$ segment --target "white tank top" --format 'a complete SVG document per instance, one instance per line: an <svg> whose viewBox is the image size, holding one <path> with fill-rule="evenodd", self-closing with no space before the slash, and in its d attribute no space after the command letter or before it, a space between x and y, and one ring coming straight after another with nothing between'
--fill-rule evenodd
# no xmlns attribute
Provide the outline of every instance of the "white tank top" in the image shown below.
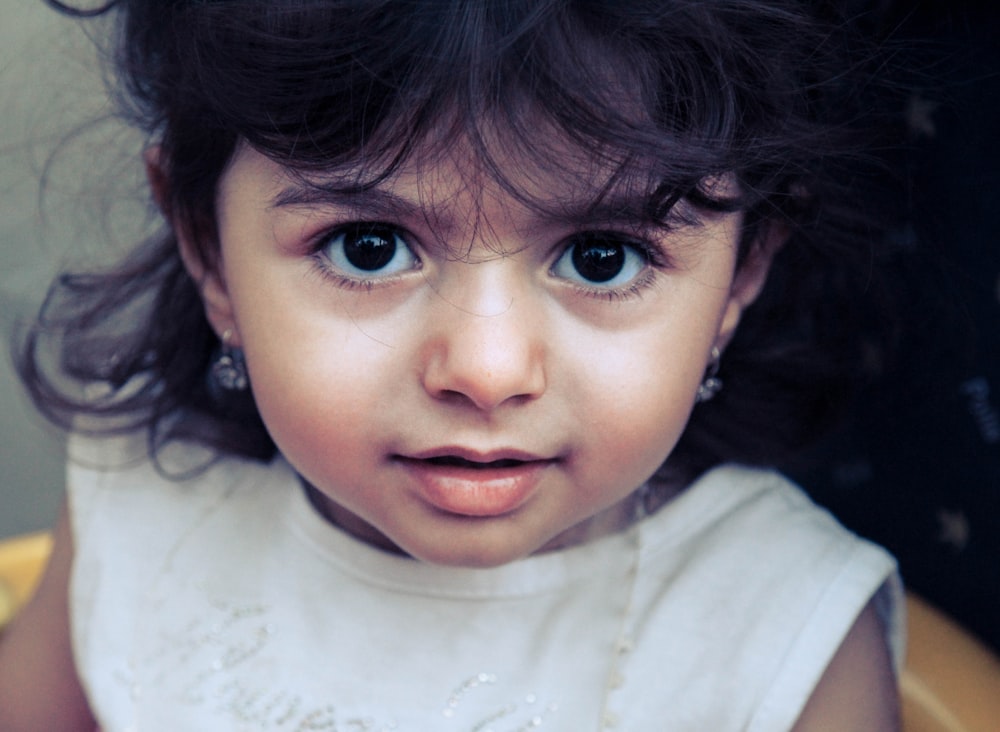
<svg viewBox="0 0 1000 732"><path fill-rule="evenodd" d="M776 473L729 466L713 470L658 512L622 534L492 569L448 569L381 552L337 530L312 510L293 471L279 458L271 466L226 458L192 481L170 482L139 456L142 440L89 442L73 439L70 492L76 551L70 599L77 666L103 731L260 730L436 731L593 730L786 730L792 726L827 664L866 603L876 594L894 659L901 662L902 604L894 560L882 550L850 534Z"/></svg>

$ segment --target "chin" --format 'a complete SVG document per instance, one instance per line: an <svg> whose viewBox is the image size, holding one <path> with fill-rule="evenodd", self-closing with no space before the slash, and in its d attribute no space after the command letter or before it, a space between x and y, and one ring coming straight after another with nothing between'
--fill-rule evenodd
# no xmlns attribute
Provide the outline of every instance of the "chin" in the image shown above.
<svg viewBox="0 0 1000 732"><path fill-rule="evenodd" d="M408 547L403 547L406 553L417 560L441 566L475 569L487 569L499 567L521 559L537 551L531 548L519 551L507 541L499 544L485 541L459 542L455 541Z"/></svg>

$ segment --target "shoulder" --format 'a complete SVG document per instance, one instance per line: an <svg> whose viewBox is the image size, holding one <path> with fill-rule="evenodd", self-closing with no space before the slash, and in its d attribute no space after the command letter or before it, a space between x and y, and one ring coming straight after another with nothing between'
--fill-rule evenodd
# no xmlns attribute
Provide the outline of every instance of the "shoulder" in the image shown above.
<svg viewBox="0 0 1000 732"><path fill-rule="evenodd" d="M293 474L282 464L269 465L241 459L217 459L196 447L178 444L160 453L158 463L148 458L142 435L91 440L75 436L71 439L68 472L68 498L75 554L70 581L69 608L76 664L85 685L89 685L94 706L109 720L128 720L131 697L122 693L119 682L130 679L139 637L155 639L163 619L196 623L208 602L199 592L231 577L240 563L253 564L265 553L269 535L284 519L286 506L296 486ZM94 679L116 679L114 684L94 683Z"/></svg>
<svg viewBox="0 0 1000 732"><path fill-rule="evenodd" d="M898 730L900 725L896 679L884 635L884 624L874 603L870 603L859 616L824 671L792 732L822 732L826 730L841 732L858 732Z"/></svg>
<svg viewBox="0 0 1000 732"><path fill-rule="evenodd" d="M147 581L152 568L164 566L197 532L203 542L244 536L257 523L277 520L294 481L279 467L236 458L218 458L197 446L178 442L159 452L155 460L148 456L144 435L92 439L73 435L69 444L67 487L69 515L75 549L73 578L72 595L77 620L82 623L103 604L114 610L116 605L107 598L131 596L126 591Z"/></svg>
<svg viewBox="0 0 1000 732"><path fill-rule="evenodd" d="M698 675L710 681L693 685L679 678L675 681L689 689L703 687L705 705L713 698L732 698L733 707L724 724L753 730L790 729L860 617L868 617L867 607L878 617L878 645L893 664L902 663L902 593L894 558L883 549L848 531L786 478L775 472L728 465L708 473L642 525L643 547L640 601L649 620L644 629L652 658L668 647L672 665L686 669L687 679Z"/></svg>
<svg viewBox="0 0 1000 732"><path fill-rule="evenodd" d="M155 457L150 457L144 434L132 434L119 437L92 438L72 435L68 447L67 486L69 513L79 566L93 556L100 559L100 567L111 566L109 553L127 549L122 558L134 564L144 557L162 556L182 537L211 517L238 526L249 518L261 516L270 521L279 513L297 484L288 466L278 459L270 463L217 455L194 443L174 442L158 450Z"/></svg>
<svg viewBox="0 0 1000 732"><path fill-rule="evenodd" d="M787 622L797 617L803 634L814 633L832 643L831 656L865 606L871 605L878 613L895 665L901 665L903 653L903 593L896 560L887 550L845 528L830 512L814 503L801 488L776 471L738 466L724 466L703 476L692 488L691 498L705 512L696 548L711 572L730 576L735 582L728 591L731 598L760 604L759 612L768 609ZM764 587L763 595L750 588L747 595L736 587L740 585Z"/></svg>
<svg viewBox="0 0 1000 732"><path fill-rule="evenodd" d="M847 530L829 512L818 506L796 485L775 471L732 465L726 465L710 471L696 481L684 492L645 522L643 541L652 564L683 550L691 553L695 564L711 564L716 572L728 568L742 572L749 566L757 577L791 578L800 577L803 582L825 583L842 572L870 574L881 582L895 571L896 562L885 550Z"/></svg>
<svg viewBox="0 0 1000 732"><path fill-rule="evenodd" d="M94 438L75 434L70 437L68 448L67 481L70 515L76 539L86 534L125 531L137 520L150 515L156 515L156 524L143 526L142 530L149 539L162 527L162 532L169 535L172 523L184 524L191 522L208 509L238 491L241 496L249 498L261 492L258 488L268 473L268 466L240 458L221 457L195 443L175 442L159 449L154 457L150 456L148 441L143 433Z"/></svg>

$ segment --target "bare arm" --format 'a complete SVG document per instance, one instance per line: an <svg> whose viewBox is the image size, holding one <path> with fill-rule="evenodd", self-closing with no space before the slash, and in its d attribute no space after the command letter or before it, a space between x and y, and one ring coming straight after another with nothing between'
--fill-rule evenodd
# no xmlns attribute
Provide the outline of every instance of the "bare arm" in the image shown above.
<svg viewBox="0 0 1000 732"><path fill-rule="evenodd" d="M873 606L870 602L855 623L824 673L792 732L896 732L900 730L897 687L883 628Z"/></svg>
<svg viewBox="0 0 1000 732"><path fill-rule="evenodd" d="M68 585L73 556L72 537L65 508L54 532L54 546L51 559L35 595L0 639L0 728L6 732L35 732L42 730L57 732L93 732L96 726L75 671L71 649L68 602Z"/></svg>

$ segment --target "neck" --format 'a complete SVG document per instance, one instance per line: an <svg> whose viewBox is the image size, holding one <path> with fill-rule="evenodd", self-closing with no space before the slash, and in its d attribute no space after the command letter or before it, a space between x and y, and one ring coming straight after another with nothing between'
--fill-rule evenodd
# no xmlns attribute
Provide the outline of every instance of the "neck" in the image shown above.
<svg viewBox="0 0 1000 732"><path fill-rule="evenodd" d="M680 491L658 483L654 491L648 484L642 486L623 500L556 535L539 549L535 554L566 549L584 544L623 531L640 519L656 511L676 495ZM377 529L333 501L314 486L299 476L300 481L312 506L326 521L370 545L386 552L406 556L404 552Z"/></svg>

